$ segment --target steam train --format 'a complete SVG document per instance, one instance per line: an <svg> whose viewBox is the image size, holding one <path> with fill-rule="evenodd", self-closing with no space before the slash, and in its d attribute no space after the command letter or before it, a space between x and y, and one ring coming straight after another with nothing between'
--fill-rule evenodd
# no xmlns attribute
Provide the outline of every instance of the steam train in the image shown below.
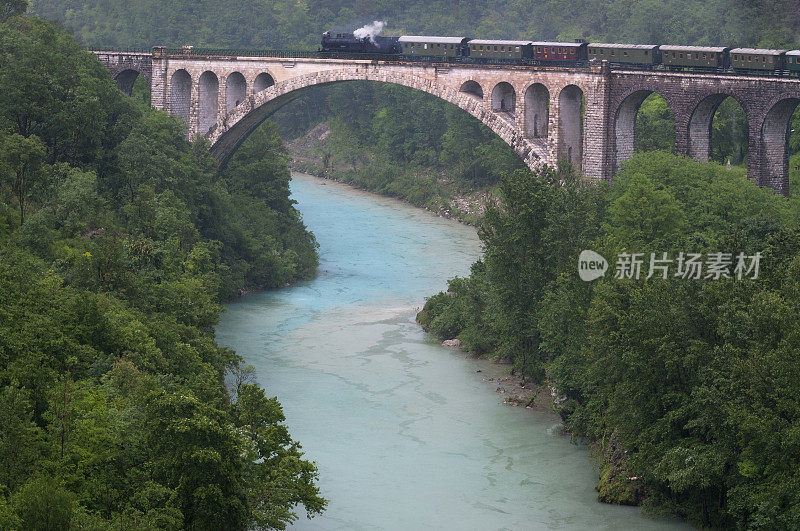
<svg viewBox="0 0 800 531"><path fill-rule="evenodd" d="M325 32L322 37L321 52L325 54L359 54L380 55L401 60L547 66L587 66L591 60L607 61L612 68L687 70L755 75L800 75L800 50L791 51L744 48L623 44L590 43L580 40L573 42L550 42L474 39L462 37L410 36L391 37L369 36L360 38L351 33L337 33Z"/></svg>

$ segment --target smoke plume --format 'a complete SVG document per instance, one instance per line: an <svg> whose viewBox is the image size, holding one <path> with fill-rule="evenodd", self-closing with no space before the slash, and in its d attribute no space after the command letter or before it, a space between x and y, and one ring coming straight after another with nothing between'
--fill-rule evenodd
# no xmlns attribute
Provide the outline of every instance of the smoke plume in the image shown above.
<svg viewBox="0 0 800 531"><path fill-rule="evenodd" d="M368 24L354 31L353 34L356 38L360 39L367 38L375 44L375 37L380 34L386 23L385 21L374 21L370 24Z"/></svg>

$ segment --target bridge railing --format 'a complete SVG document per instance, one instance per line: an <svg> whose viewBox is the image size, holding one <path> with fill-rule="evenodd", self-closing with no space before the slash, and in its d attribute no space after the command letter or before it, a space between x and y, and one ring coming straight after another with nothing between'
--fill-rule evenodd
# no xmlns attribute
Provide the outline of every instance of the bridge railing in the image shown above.
<svg viewBox="0 0 800 531"><path fill-rule="evenodd" d="M151 54L153 50L148 47L129 47L125 48L115 47L95 47L92 51L95 53L136 53Z"/></svg>
<svg viewBox="0 0 800 531"><path fill-rule="evenodd" d="M319 56L319 52L290 50L266 50L218 48L204 48L194 47L192 48L164 48L163 52L169 55L213 56L248 56L267 57L290 58L315 58Z"/></svg>
<svg viewBox="0 0 800 531"><path fill-rule="evenodd" d="M156 48L155 51L169 55L198 56L236 56L299 59L308 58L325 59L361 60L411 63L466 64L508 65L513 66L538 66L579 67L584 68L589 65L588 61L565 61L561 62L547 61L541 61L533 59L504 62L503 61L478 59L470 57L416 57L407 55L324 51L270 50L207 48L194 47L192 48Z"/></svg>

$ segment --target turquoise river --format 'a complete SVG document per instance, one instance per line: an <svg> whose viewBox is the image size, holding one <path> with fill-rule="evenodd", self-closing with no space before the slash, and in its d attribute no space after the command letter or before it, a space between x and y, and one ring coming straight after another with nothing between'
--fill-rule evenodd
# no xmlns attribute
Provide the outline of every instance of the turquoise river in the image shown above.
<svg viewBox="0 0 800 531"><path fill-rule="evenodd" d="M217 329L219 343L233 348L256 369L258 382L281 401L292 436L302 442L307 455L318 464L323 495L331 501L325 514L310 521L301 515L294 529L660 529L680 527L678 523L644 518L637 508L612 506L596 502L597 473L587 448L559 434L557 416L503 404L495 382L484 381L508 369L441 346L416 325L413 318L427 296L445 288L448 277L468 274L470 265L481 255L475 229L392 200L307 176L295 175L291 187L305 222L320 244L320 269L316 279L272 292L247 296L229 305Z"/></svg>

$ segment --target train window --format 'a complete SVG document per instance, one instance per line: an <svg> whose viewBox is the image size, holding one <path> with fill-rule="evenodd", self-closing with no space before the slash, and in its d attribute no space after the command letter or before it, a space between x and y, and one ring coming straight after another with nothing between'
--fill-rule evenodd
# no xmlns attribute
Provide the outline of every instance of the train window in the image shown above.
<svg viewBox="0 0 800 531"><path fill-rule="evenodd" d="M494 51L498 51L498 46L494 46Z"/></svg>
<svg viewBox="0 0 800 531"><path fill-rule="evenodd" d="M695 59L699 59L699 53L695 53Z"/></svg>
<svg viewBox="0 0 800 531"><path fill-rule="evenodd" d="M644 54L646 57L649 53L649 51L647 50L646 51L645 49Z"/></svg>
<svg viewBox="0 0 800 531"><path fill-rule="evenodd" d="M520 47L518 45L516 48L515 46L515 51L518 52L520 51Z"/></svg>
<svg viewBox="0 0 800 531"><path fill-rule="evenodd" d="M752 61L752 57L751 56L747 56L747 61L750 62Z"/></svg>
<svg viewBox="0 0 800 531"><path fill-rule="evenodd" d="M610 54L611 56L615 56L615 51L612 50Z"/></svg>
<svg viewBox="0 0 800 531"><path fill-rule="evenodd" d="M683 53L679 53L678 56L679 58L683 58Z"/></svg>
<svg viewBox="0 0 800 531"><path fill-rule="evenodd" d="M428 49L428 43L424 43L424 49Z"/></svg>
<svg viewBox="0 0 800 531"><path fill-rule="evenodd" d="M702 54L702 59L706 60L707 58L707 54L705 53Z"/></svg>
<svg viewBox="0 0 800 531"><path fill-rule="evenodd" d="M623 56L627 57L628 56L628 52L627 51L623 51Z"/></svg>
<svg viewBox="0 0 800 531"><path fill-rule="evenodd" d="M574 49L570 49L570 54L574 54L575 52L575 50Z"/></svg>
<svg viewBox="0 0 800 531"><path fill-rule="evenodd" d="M600 55L604 55L604 51L602 49L599 51Z"/></svg>

